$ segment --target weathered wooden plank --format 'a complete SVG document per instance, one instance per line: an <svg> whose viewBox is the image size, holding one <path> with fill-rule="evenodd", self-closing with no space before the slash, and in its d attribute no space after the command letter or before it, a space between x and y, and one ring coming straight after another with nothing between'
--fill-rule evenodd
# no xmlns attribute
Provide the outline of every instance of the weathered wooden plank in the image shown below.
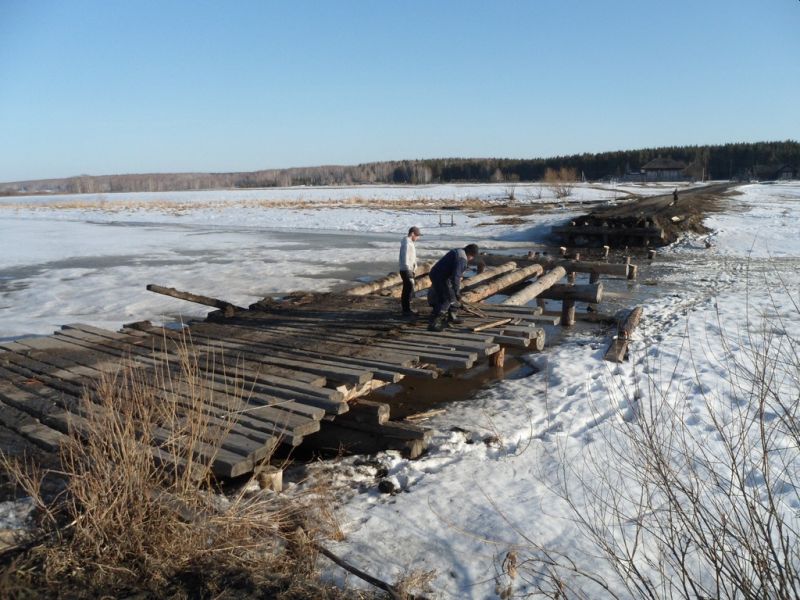
<svg viewBox="0 0 800 600"><path fill-rule="evenodd" d="M179 349L171 348L160 339L154 336L145 341L130 336L109 338L102 331L87 325L75 324L64 326L63 331L67 333L72 330L77 330L96 337L87 338L94 340L110 339L115 342L128 345L131 351L141 356L148 355L152 357L154 352L158 352L158 359L180 364L182 360ZM237 370L236 375L242 379L275 390L290 390L305 394L319 395L334 400L342 400L342 394L324 387L266 373L257 373L252 370L242 367ZM215 373L224 377L230 377L229 371L221 366L215 369L208 368L214 366L213 360L214 356L203 362L202 357L197 357L195 364L208 374ZM278 397L286 397L285 393Z"/></svg>
<svg viewBox="0 0 800 600"><path fill-rule="evenodd" d="M200 381L203 386L219 392L245 394L249 400L269 406L275 406L281 410L319 418L317 411L310 411L309 407L321 408L332 414L340 414L346 411L346 403L341 392L319 387L319 392L314 395L260 384L216 376L211 374ZM165 366L161 357L156 358L144 348L135 346L123 350L114 348L115 341L91 337L93 334L71 327L56 334L60 336L69 336L79 340L89 337L89 342L103 345L111 351L124 352L129 350L136 360L149 363L154 367L161 367ZM166 366L174 373L181 373L181 368L179 362L167 360Z"/></svg>
<svg viewBox="0 0 800 600"><path fill-rule="evenodd" d="M146 289L153 292L192 302L217 308L230 314L237 310L245 310L244 308L236 306L226 301L193 293L181 291L176 289L152 284L148 284Z"/></svg>
<svg viewBox="0 0 800 600"><path fill-rule="evenodd" d="M460 351L466 351L471 354L474 353L478 355L487 356L499 351L499 346L493 342L471 341L463 341L462 339L442 336L436 336L416 335L413 334L401 336L400 340L409 341L419 341L428 344L432 344L450 347Z"/></svg>
<svg viewBox="0 0 800 600"><path fill-rule="evenodd" d="M22 380L17 386L10 383L20 379L20 374L0 368L0 397L5 402L35 417L43 423L64 434L74 431L85 438L92 434L93 430L88 420L80 414L86 410L102 410L98 406L87 403L81 404L78 399L48 387L33 379ZM183 472L191 467L193 477L199 479L205 475L205 471L197 466L188 465L183 461L158 448L143 447L143 451L149 452L158 463L166 467Z"/></svg>
<svg viewBox="0 0 800 600"><path fill-rule="evenodd" d="M65 435L57 430L45 425L37 418L12 406L0 401L0 422L4 426L49 452L56 452L65 439ZM0 390L0 400L3 398Z"/></svg>
<svg viewBox="0 0 800 600"><path fill-rule="evenodd" d="M218 477L233 478L252 471L255 463L252 459L237 453L197 440L193 440L190 448L185 446L187 440L175 437L173 432L160 427L153 427L150 432L154 440L163 446L169 447L175 445L178 449L178 456L190 450L194 458L200 459L203 464L209 464L213 473Z"/></svg>
<svg viewBox="0 0 800 600"><path fill-rule="evenodd" d="M240 352L229 353L228 348L223 346L210 344L201 339L193 339L188 328L184 332L163 328L157 328L148 323L139 323L140 330L127 326L123 332L143 338L142 345L152 344L162 348L167 343L175 352L187 345L194 350L194 355L200 358L211 357L232 368L237 368L241 365L246 371L275 375L296 381L300 381L318 387L324 387L327 383L327 376L325 372L308 370L300 361L290 364L280 363L262 355L255 355L246 356Z"/></svg>
<svg viewBox="0 0 800 600"><path fill-rule="evenodd" d="M141 333L149 333L156 337L161 335L170 336L190 335L194 343L210 350L221 350L234 357L240 356L254 364L283 365L299 372L322 376L331 381L347 384L364 384L372 378L372 374L368 371L363 369L349 368L338 363L308 359L298 360L290 354L276 351L273 355L265 355L262 349L244 344L240 341L230 342L196 334L178 332L154 327L148 323L132 323L130 327L138 327Z"/></svg>
<svg viewBox="0 0 800 600"><path fill-rule="evenodd" d="M222 439L223 447L232 450L251 456L256 459L264 458L271 453L277 443L272 433L247 429L244 425L220 419L212 415L206 415L206 420L209 428L228 433ZM48 364L62 368L71 368L72 362L65 357L66 352L59 355L52 352L40 351L36 351L28 357L44 364ZM92 384L104 374L119 372L119 364L106 361L102 361L88 366L91 371L88 376L93 378ZM196 409L192 402L182 404L178 402L177 406L184 409ZM163 392L154 388L153 391L159 392L165 397L171 392ZM90 388L96 392L97 388L93 384ZM78 354L75 360L80 360L82 355ZM172 395L178 390L173 386ZM47 347L53 347L52 343Z"/></svg>
<svg viewBox="0 0 800 600"><path fill-rule="evenodd" d="M326 369L332 369L345 374L349 371L358 375L356 381L361 386L374 377L389 382L397 382L405 375L434 378L438 375L434 372L390 363L347 357L338 355L332 356L326 354L293 347L275 346L247 340L243 341L238 338L224 340L195 332L193 336L208 339L210 343L216 343L228 346L234 350L246 344L255 352L268 352L275 358L291 360L304 361L311 366L318 365ZM409 360L402 362L413 363Z"/></svg>
<svg viewBox="0 0 800 600"><path fill-rule="evenodd" d="M238 339L248 339L256 343L304 352L310 347L314 348L314 354L329 359L333 357L362 357L406 366L410 366L419 361L419 356L410 355L399 353L389 353L378 351L362 344L354 343L330 342L328 337L323 334L317 335L313 334L293 335L291 338L285 335L270 335L263 332L259 333L258 328L239 324L235 325L226 325L223 329L218 326L205 323L192 324L192 331L196 333L208 333L211 337L228 341Z"/></svg>
<svg viewBox="0 0 800 600"><path fill-rule="evenodd" d="M213 396L204 397L205 403L220 410L219 414L239 414L242 410L250 413L245 417L238 417L237 432L257 439L266 445L275 444L268 438L281 437L292 443L301 441L296 436L317 431L319 426L312 421L284 411L275 410L269 407L253 406L240 401L237 397L221 395ZM81 388L67 384L44 373L51 362L63 365L66 360L62 357L48 354L41 356L42 362L32 357L26 357L26 362L21 363L33 370L24 374L41 379L50 385L71 393L77 397L85 390L94 390L99 376L106 371L94 368ZM143 370L139 376L144 381L149 381L151 390L157 395L177 401L179 405L190 409L197 405L191 396L196 393L188 384L177 379L168 382L168 386L160 386L152 374ZM118 369L119 365L106 363L104 369ZM169 387L167 391L162 387Z"/></svg>

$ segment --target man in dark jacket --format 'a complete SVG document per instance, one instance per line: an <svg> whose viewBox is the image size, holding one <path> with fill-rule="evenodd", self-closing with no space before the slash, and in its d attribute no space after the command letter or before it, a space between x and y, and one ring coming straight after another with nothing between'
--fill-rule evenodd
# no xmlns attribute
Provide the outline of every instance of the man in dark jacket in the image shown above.
<svg viewBox="0 0 800 600"><path fill-rule="evenodd" d="M434 265L429 274L431 285L428 299L433 309L430 319L428 329L432 331L442 331L448 320L452 323L459 323L460 321L452 311L459 306L461 279L469 263L479 255L479 247L475 244L470 244L465 247L451 250Z"/></svg>

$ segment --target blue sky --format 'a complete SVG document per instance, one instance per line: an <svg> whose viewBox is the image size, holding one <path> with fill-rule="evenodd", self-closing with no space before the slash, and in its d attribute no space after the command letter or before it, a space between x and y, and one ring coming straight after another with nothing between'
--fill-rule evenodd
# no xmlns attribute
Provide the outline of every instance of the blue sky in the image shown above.
<svg viewBox="0 0 800 600"><path fill-rule="evenodd" d="M666 145L800 139L800 0L652 0L364 1L84 1L0 0L0 181L92 174L189 171L232 171L411 158L471 156L531 157Z"/></svg>

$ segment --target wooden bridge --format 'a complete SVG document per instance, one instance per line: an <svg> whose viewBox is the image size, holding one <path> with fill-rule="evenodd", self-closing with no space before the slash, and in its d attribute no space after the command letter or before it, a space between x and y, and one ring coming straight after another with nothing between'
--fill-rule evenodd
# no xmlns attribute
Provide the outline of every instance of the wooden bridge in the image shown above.
<svg viewBox="0 0 800 600"><path fill-rule="evenodd" d="M600 302L602 283L580 293L555 286L568 272L560 263L545 273L543 265L502 262L465 281L463 323L441 332L429 332L426 319L408 320L398 313L400 277L396 274L336 294L295 293L279 301L265 299L244 309L222 301L151 286L156 291L214 306L220 309L182 329L152 326L149 322L132 323L115 332L83 324L66 325L52 336L29 338L0 344L0 428L10 434L2 439L25 439L48 451L55 451L70 428L80 430L93 403L82 401L98 393L101 376L117 374L123 366L134 370L163 396L171 395L181 409L191 409L193 392L184 384L170 384L164 373L177 374L188 357L197 368L208 421L226 431L219 449L201 457L215 476L228 478L250 473L267 461L278 444L296 446L307 440L320 446L365 451L394 447L416 457L424 448L428 432L414 424L390 421L390 406L365 399L376 388L408 378L436 379L445 373L457 374L484 360L502 366L505 348L534 351L544 348L543 320L554 324L553 317L542 317L540 308L526 305L539 295L560 299L574 311L575 301ZM159 445L171 439L170 424L158 424L150 451L158 460L169 460ZM425 288L428 264L418 270L419 287ZM491 301L496 294L504 294L501 302Z"/></svg>

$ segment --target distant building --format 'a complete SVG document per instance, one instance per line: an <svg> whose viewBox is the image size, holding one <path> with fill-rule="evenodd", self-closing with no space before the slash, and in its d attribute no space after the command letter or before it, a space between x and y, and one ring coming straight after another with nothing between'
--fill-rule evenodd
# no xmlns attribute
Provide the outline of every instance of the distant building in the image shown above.
<svg viewBox="0 0 800 600"><path fill-rule="evenodd" d="M669 158L658 157L650 161L641 167L643 175L643 180L648 182L655 181L682 181L688 178L685 172L687 166L685 163Z"/></svg>
<svg viewBox="0 0 800 600"><path fill-rule="evenodd" d="M762 181L789 180L797 178L798 173L796 168L791 165L786 164L782 165L773 165L755 165L752 169L748 170L746 178L748 179Z"/></svg>
<svg viewBox="0 0 800 600"><path fill-rule="evenodd" d="M684 181L690 178L686 171L687 167L685 163L669 158L658 157L649 161L637 171L632 170L628 165L625 175L621 179L622 181L635 182L680 181Z"/></svg>

